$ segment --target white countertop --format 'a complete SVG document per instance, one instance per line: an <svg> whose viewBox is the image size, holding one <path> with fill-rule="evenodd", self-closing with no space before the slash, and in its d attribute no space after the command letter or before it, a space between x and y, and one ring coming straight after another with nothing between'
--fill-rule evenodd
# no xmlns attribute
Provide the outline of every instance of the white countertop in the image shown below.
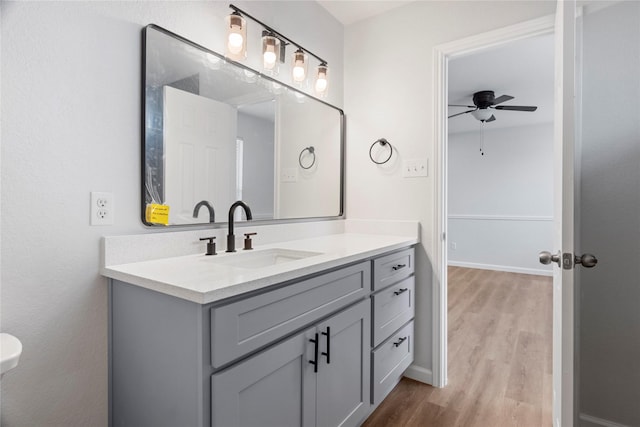
<svg viewBox="0 0 640 427"><path fill-rule="evenodd" d="M418 243L417 237L345 233L290 241L257 246L252 252L275 248L299 251L319 252L319 255L259 268L249 269L216 263L221 261L221 257L236 257L249 251L239 250L235 253L219 252L217 256L192 255L115 265L109 265L102 268L101 274L107 277L201 304L209 303L263 288L279 283L372 257Z"/></svg>

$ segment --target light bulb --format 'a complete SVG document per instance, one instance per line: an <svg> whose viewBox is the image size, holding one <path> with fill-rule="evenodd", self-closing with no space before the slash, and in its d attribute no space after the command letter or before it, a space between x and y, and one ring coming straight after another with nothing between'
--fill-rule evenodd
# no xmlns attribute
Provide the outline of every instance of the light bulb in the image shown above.
<svg viewBox="0 0 640 427"><path fill-rule="evenodd" d="M277 63L279 58L280 48L280 41L273 33L269 33L264 30L262 40L263 64L263 68L271 74L277 74L278 70Z"/></svg>
<svg viewBox="0 0 640 427"><path fill-rule="evenodd" d="M244 80L250 83L252 83L256 81L257 79L257 74L249 70L244 70Z"/></svg>
<svg viewBox="0 0 640 427"><path fill-rule="evenodd" d="M293 55L293 62L292 75L294 82L299 83L303 82L306 77L306 65L305 56L304 52L299 48Z"/></svg>
<svg viewBox="0 0 640 427"><path fill-rule="evenodd" d="M327 74L328 72L328 66L324 63L318 67L317 76L315 84L315 90L317 94L321 96L325 95L328 85L328 78Z"/></svg>
<svg viewBox="0 0 640 427"><path fill-rule="evenodd" d="M239 32L235 32L233 26L231 30L228 37L228 47L230 52L237 54L241 52L242 50L244 40L243 36Z"/></svg>
<svg viewBox="0 0 640 427"><path fill-rule="evenodd" d="M226 47L228 56L235 60L241 60L245 58L246 54L246 27L244 18L235 12L226 17L227 25L227 40Z"/></svg>
<svg viewBox="0 0 640 427"><path fill-rule="evenodd" d="M266 51L263 56L264 66L266 68L271 69L275 66L276 60L276 55L274 52L270 51Z"/></svg>
<svg viewBox="0 0 640 427"><path fill-rule="evenodd" d="M219 58L212 55L208 55L207 57L208 63L208 67L211 69L219 69L221 65L220 63L220 59Z"/></svg>
<svg viewBox="0 0 640 427"><path fill-rule="evenodd" d="M272 85L270 91L275 94L279 94L283 92L283 86L276 82L272 82Z"/></svg>
<svg viewBox="0 0 640 427"><path fill-rule="evenodd" d="M322 79L319 78L316 82L315 88L317 92L324 92L326 89L328 84L326 79L322 78Z"/></svg>
<svg viewBox="0 0 640 427"><path fill-rule="evenodd" d="M304 80L305 76L304 66L300 64L296 64L293 69L293 76L294 80L299 82Z"/></svg>

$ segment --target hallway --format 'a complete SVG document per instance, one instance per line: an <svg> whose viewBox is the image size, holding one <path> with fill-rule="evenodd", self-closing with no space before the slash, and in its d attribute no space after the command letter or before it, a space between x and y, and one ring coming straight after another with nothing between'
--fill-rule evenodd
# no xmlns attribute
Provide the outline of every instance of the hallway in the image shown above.
<svg viewBox="0 0 640 427"><path fill-rule="evenodd" d="M369 418L362 427L439 426L520 426L524 427L551 426L552 396L552 280L548 277L454 267L448 267L448 357L449 367L447 388L439 389L405 378L392 392L386 400Z"/></svg>

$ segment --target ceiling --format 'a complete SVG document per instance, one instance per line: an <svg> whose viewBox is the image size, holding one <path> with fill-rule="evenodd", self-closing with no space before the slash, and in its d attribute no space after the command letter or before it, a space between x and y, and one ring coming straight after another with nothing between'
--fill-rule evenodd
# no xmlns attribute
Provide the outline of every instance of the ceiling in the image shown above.
<svg viewBox="0 0 640 427"><path fill-rule="evenodd" d="M536 112L517 112L500 110L495 112L496 120L486 124L487 128L502 128L552 122L554 118L553 103L554 77L554 38L552 34L517 41L451 60L449 64L449 103L471 105L473 93L484 90L494 90L496 97L505 94L515 97L501 105L534 105L539 107ZM337 19L345 26L386 12L412 2L403 0L391 1L351 0L317 0L319 4ZM449 132L454 133L476 131L480 129L480 122L470 114L449 119ZM465 108L449 107L449 115L465 111Z"/></svg>
<svg viewBox="0 0 640 427"><path fill-rule="evenodd" d="M381 14L390 10L412 2L403 0L387 1L355 0L318 0L316 1L345 26L349 25L362 20Z"/></svg>
<svg viewBox="0 0 640 427"><path fill-rule="evenodd" d="M500 105L533 105L539 108L534 112L519 112L498 110L494 113L496 120L485 125L485 129L520 126L554 121L553 103L554 99L554 35L550 34L517 41L449 61L449 104L473 105L472 99L473 93L484 90L493 90L496 97L506 94L515 97L513 99ZM480 130L480 123L470 113L449 119L449 132L454 133ZM449 115L469 110L462 107L449 107Z"/></svg>

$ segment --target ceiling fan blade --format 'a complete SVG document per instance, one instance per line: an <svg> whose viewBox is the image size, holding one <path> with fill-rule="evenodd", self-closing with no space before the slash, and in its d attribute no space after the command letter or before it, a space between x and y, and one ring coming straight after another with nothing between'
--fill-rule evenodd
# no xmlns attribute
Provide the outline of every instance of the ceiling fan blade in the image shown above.
<svg viewBox="0 0 640 427"><path fill-rule="evenodd" d="M475 108L474 110L469 110L464 112L458 113L447 117L450 118L458 116L469 113L475 111Z"/></svg>
<svg viewBox="0 0 640 427"><path fill-rule="evenodd" d="M493 115L488 119L484 121L486 122L491 122L496 120L495 115Z"/></svg>
<svg viewBox="0 0 640 427"><path fill-rule="evenodd" d="M514 99L514 97L509 95L502 95L502 96L495 98L493 102L493 105L496 105L509 100Z"/></svg>
<svg viewBox="0 0 640 427"><path fill-rule="evenodd" d="M537 110L537 106L515 106L510 105L506 106L498 106L492 107L498 110L517 111L521 111L532 112Z"/></svg>
<svg viewBox="0 0 640 427"><path fill-rule="evenodd" d="M459 107L472 108L476 108L476 106L463 105L455 104L448 104L449 107Z"/></svg>

